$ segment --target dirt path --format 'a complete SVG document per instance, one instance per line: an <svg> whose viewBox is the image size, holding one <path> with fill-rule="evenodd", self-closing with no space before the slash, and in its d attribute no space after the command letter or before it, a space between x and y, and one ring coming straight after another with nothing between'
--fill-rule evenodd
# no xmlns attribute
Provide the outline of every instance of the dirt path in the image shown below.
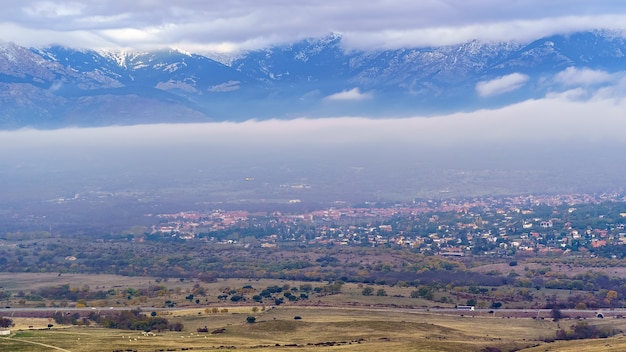
<svg viewBox="0 0 626 352"><path fill-rule="evenodd" d="M69 350L58 347L42 343L25 340L13 338L7 338L7 340L12 340L30 344L33 344L41 346L50 348L56 350L66 352L72 352Z"/></svg>

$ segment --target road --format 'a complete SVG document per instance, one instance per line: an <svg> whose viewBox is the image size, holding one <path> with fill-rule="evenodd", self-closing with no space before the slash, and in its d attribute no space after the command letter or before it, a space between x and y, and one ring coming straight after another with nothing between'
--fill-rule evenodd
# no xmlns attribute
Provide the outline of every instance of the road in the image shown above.
<svg viewBox="0 0 626 352"><path fill-rule="evenodd" d="M378 310L410 312L421 312L438 314L469 315L486 316L491 315L500 317L504 316L527 317L540 317L547 318L551 317L552 309L484 309L464 310L453 308L405 308L383 307L373 307L361 306L349 307L339 306L333 308L359 309L375 311ZM44 308L8 308L0 309L0 315L6 317L35 316L44 313L48 313L53 314L59 312L67 314L76 313L84 313L95 312L100 314L108 312L115 312L139 309L144 312L159 311L172 311L188 309L200 309L204 307L191 307L164 308L146 307L115 307L55 308L46 307ZM604 317L626 317L626 308L618 308L610 309L592 309L588 310L566 309L561 309L562 315L568 317L585 316L583 317L595 316L599 313L602 313ZM308 306L285 306L285 308L291 308L306 307Z"/></svg>

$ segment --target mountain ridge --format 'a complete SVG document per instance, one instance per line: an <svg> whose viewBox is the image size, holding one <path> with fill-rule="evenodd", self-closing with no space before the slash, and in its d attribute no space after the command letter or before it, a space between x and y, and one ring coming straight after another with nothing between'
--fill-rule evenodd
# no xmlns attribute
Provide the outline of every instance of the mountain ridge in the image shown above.
<svg viewBox="0 0 626 352"><path fill-rule="evenodd" d="M506 42L492 43L475 41L449 46L370 51L344 50L341 35L335 34L238 54L223 63L202 55L178 49L165 49L149 51L101 51L54 46L27 48L11 43L0 43L0 130L26 127L45 128L172 122L237 121L255 119L357 115L375 118L405 116L495 107L507 103L542 97L553 87L545 85L545 76L553 76L571 67L616 72L623 69L626 55L626 39L614 33L599 30L540 38L528 43ZM478 83L498 79L509 75L518 75L524 78L515 89L483 95L476 91Z"/></svg>

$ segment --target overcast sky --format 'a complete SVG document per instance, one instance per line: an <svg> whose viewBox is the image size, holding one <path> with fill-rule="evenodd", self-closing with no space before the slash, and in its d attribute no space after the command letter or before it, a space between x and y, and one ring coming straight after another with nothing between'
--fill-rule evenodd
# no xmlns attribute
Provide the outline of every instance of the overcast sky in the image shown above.
<svg viewBox="0 0 626 352"><path fill-rule="evenodd" d="M323 1L317 0L134 0L44 1L36 0L4 1L0 17L0 40L9 41L28 46L55 44L95 49L116 48L135 49L161 47L175 47L195 52L218 51L230 51L259 48L309 37L318 37L333 32L343 35L345 45L350 49L411 47L438 44L453 44L475 39L494 41L503 40L527 41L546 35L599 28L621 30L626 27L626 2L618 0L415 0L370 0L366 1L344 0Z"/></svg>

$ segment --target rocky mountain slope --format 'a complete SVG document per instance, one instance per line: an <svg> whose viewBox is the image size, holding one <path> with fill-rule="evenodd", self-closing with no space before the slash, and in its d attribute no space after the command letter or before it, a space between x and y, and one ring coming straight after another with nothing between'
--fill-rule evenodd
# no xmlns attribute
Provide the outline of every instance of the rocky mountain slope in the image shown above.
<svg viewBox="0 0 626 352"><path fill-rule="evenodd" d="M147 52L102 52L61 47L27 48L11 43L0 44L0 129L11 129L29 126L40 128L171 122L214 121L351 115L382 117L436 113L490 107L543 96L555 86L547 79L571 67L599 70L609 73L620 71L625 65L626 39L603 30L544 38L528 43L485 43L473 41L461 45L368 52L343 50L340 36L334 35L245 53L223 64L206 56L174 50ZM480 83L508 76L522 78L515 87L492 91L487 94L477 89Z"/></svg>

